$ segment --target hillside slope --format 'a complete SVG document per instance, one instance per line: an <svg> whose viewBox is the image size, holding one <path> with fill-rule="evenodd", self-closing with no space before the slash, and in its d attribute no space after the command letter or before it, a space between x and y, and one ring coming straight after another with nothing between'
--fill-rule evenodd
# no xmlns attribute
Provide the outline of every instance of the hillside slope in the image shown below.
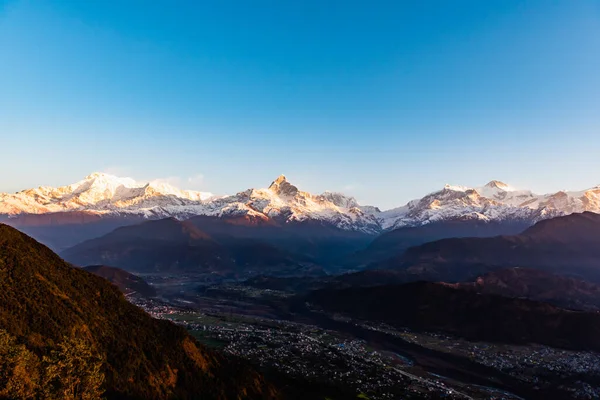
<svg viewBox="0 0 600 400"><path fill-rule="evenodd" d="M82 340L102 361L100 371L105 377L104 387L106 398L149 399L188 399L274 398L278 395L261 376L238 361L228 359L201 346L183 329L167 321L154 319L127 301L117 288L103 279L83 270L72 267L43 245L10 227L0 224L0 329L39 357L55 354L61 343L71 340Z"/></svg>

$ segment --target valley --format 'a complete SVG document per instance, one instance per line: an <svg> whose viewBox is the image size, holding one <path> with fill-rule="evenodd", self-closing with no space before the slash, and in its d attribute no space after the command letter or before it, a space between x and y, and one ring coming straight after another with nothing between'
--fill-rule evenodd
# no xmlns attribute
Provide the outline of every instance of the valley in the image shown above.
<svg viewBox="0 0 600 400"><path fill-rule="evenodd" d="M132 300L156 317L169 319L185 327L202 343L248 360L262 372L278 381L285 379L304 381L315 390L337 396L364 396L371 399L420 398L484 399L527 399L534 398L563 399L568 398L579 399L594 398L600 394L600 370L597 353L588 351L574 351L534 344L520 345L492 342L470 341L446 334L393 327L384 323L352 319L342 314L325 312L307 305L290 292L248 287L243 282L193 285L181 290L181 281L162 285L168 299Z"/></svg>

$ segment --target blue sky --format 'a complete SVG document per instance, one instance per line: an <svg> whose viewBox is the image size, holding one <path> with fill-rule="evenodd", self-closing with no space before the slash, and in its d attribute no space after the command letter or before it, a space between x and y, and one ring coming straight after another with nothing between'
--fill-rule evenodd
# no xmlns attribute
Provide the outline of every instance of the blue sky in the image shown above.
<svg viewBox="0 0 600 400"><path fill-rule="evenodd" d="M600 1L319 1L109 1L0 1L0 191L14 191L38 185L59 185L73 182L96 170L143 179L166 178L186 188L228 193L251 187L263 187L281 173L306 191L340 190L355 196L362 202L391 208L449 183L476 186L495 178L540 192L591 187L600 182Z"/></svg>

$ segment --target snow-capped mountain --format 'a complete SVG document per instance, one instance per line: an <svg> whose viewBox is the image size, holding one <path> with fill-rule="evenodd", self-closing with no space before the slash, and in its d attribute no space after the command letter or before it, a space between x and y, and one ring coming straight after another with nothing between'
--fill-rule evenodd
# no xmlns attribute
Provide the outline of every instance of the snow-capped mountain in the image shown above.
<svg viewBox="0 0 600 400"><path fill-rule="evenodd" d="M561 191L553 194L537 195L528 190L518 190L500 181L492 181L482 187L472 188L460 186L447 185L441 190L427 195L420 199L414 200L402 207L382 212L379 216L384 229L423 225L430 222L457 219L476 219L488 221L494 221L519 220L533 223L542 219L584 211L600 212L600 187L577 192L569 192Z"/></svg>
<svg viewBox="0 0 600 400"><path fill-rule="evenodd" d="M322 195L315 195L301 191L286 180L285 176L279 176L267 189L249 189L234 195L217 197L209 193L179 190L165 183L158 182L140 183L128 178L121 178L101 173L95 173L74 184L58 188L44 187L26 190L13 194L0 194L0 215L40 214L60 212L81 211L111 216L118 215L139 215L149 218L175 217L182 219L197 215L204 215L221 217L245 215L284 222L301 221L320 221L347 230L376 233L381 230L380 222L374 213L380 211L373 207L360 207L355 199L336 193L326 193Z"/></svg>
<svg viewBox="0 0 600 400"><path fill-rule="evenodd" d="M77 183L57 188L43 187L25 190L14 194L0 194L0 214L14 215L21 214L37 214L72 211L92 211L100 213L112 212L120 210L143 210L169 206L180 206L197 203L211 198L213 194L201 192L180 190L166 183L158 181L143 183L137 182L129 178L122 178L102 173L93 173Z"/></svg>
<svg viewBox="0 0 600 400"><path fill-rule="evenodd" d="M362 207L357 204L356 200L338 193L327 192L321 195L314 195L310 193L301 191L295 186L288 182L284 175L280 175L267 189L249 189L231 196L210 199L192 208L185 210L191 214L215 216L221 217L246 215L285 222L316 221L326 223L345 230L360 231L366 233L378 233L381 229L380 222L375 214L369 212L371 207Z"/></svg>
<svg viewBox="0 0 600 400"><path fill-rule="evenodd" d="M316 195L300 190L281 175L267 188L246 190L230 196L215 196L209 193L180 190L166 183L157 181L141 183L128 178L121 178L101 173L95 173L74 184L58 188L44 187L26 190L13 194L0 194L0 215L15 217L22 214L40 214L75 211L80 211L109 216L134 215L149 218L175 217L181 219L202 215L221 217L236 216L247 216L280 222L312 221L331 225L346 230L375 234L383 230L409 226L417 226L436 221L460 219L476 219L488 221L524 221L533 223L541 219L583 211L600 212L600 186L578 192L559 192L540 196L527 190L519 190L499 181L492 181L482 187L473 188L447 185L441 190L429 194L392 210L382 211L372 206L362 206L352 197L333 192Z"/></svg>

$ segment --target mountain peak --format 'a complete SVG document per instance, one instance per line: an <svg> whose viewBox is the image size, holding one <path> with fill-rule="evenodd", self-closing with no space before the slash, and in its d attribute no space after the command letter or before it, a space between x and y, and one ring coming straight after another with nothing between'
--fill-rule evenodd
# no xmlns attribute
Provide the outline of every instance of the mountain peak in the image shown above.
<svg viewBox="0 0 600 400"><path fill-rule="evenodd" d="M298 192L298 188L293 185L289 183L284 175L280 175L275 181L273 181L269 187L269 191L270 190L278 195L282 195L293 196Z"/></svg>
<svg viewBox="0 0 600 400"><path fill-rule="evenodd" d="M125 177L119 177L109 174L101 172L95 172L85 177L82 181L72 184L75 185L86 185L86 188L88 185L99 186L115 186L113 187L123 186L131 188L132 187L139 187L142 185L137 182L131 178Z"/></svg>
<svg viewBox="0 0 600 400"><path fill-rule="evenodd" d="M496 180L492 180L485 185L485 187L492 188L496 188L500 189L505 190L509 189L511 187L509 185L503 182Z"/></svg>
<svg viewBox="0 0 600 400"><path fill-rule="evenodd" d="M281 174L272 182L271 186L276 185L276 184L279 185L284 182L287 182L285 175Z"/></svg>
<svg viewBox="0 0 600 400"><path fill-rule="evenodd" d="M449 190L459 192L464 192L469 189L468 188L464 186L457 185L445 184L444 187L445 190Z"/></svg>
<svg viewBox="0 0 600 400"><path fill-rule="evenodd" d="M84 178L84 180L91 180L99 178L117 178L116 176L102 172L93 172Z"/></svg>

